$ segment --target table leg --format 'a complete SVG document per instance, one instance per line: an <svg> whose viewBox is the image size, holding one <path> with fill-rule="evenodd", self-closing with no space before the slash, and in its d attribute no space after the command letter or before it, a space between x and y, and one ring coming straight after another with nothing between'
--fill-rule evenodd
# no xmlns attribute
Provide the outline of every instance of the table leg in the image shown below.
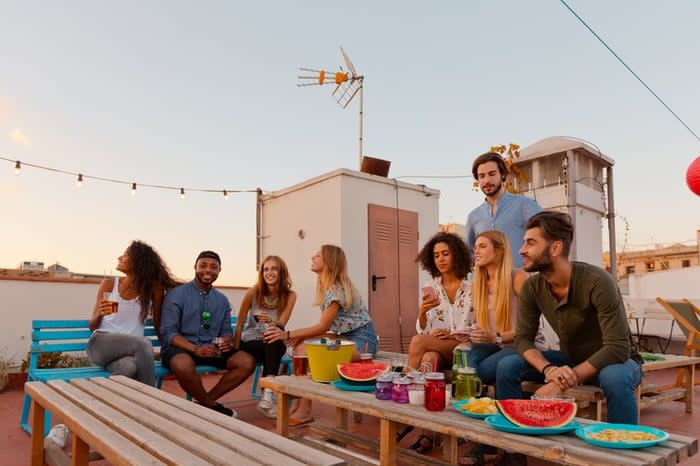
<svg viewBox="0 0 700 466"><path fill-rule="evenodd" d="M39 405L36 401L32 400L32 422L31 445L31 466L43 466L44 462L44 449L43 445L44 441L44 426L45 410L43 406Z"/></svg>
<svg viewBox="0 0 700 466"><path fill-rule="evenodd" d="M443 443L442 447L443 451L443 458L451 464L457 464L458 452L458 437L451 435L443 434Z"/></svg>
<svg viewBox="0 0 700 466"><path fill-rule="evenodd" d="M89 461L89 445L75 434L73 434L72 449L72 466L87 466Z"/></svg>
<svg viewBox="0 0 700 466"><path fill-rule="evenodd" d="M686 394L685 398L686 404L686 413L693 413L694 384L695 378L695 364L693 364L688 366L686 373Z"/></svg>
<svg viewBox="0 0 700 466"><path fill-rule="evenodd" d="M277 393L277 433L284 437L288 437L289 429L289 408L290 396L285 393Z"/></svg>
<svg viewBox="0 0 700 466"><path fill-rule="evenodd" d="M348 430L348 410L340 407L336 407L336 427L337 427L346 431Z"/></svg>
<svg viewBox="0 0 700 466"><path fill-rule="evenodd" d="M391 466L395 465L397 461L396 446L396 423L386 419L380 419L380 466Z"/></svg>

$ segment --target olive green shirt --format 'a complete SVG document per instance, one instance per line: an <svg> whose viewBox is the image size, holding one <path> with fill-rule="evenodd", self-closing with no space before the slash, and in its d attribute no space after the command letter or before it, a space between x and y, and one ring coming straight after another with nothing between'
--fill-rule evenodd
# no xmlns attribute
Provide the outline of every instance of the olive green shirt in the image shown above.
<svg viewBox="0 0 700 466"><path fill-rule="evenodd" d="M539 327L540 313L544 316L560 339L560 350L571 358L577 364L587 361L599 371L607 365L625 362L631 358L641 363L641 358L634 347L621 294L612 276L602 268L581 262L572 262L572 273L567 297L560 302L554 297L545 278L540 273L530 276L523 285L520 295L520 312L517 322L515 341L515 347L520 354L536 347L533 343Z"/></svg>

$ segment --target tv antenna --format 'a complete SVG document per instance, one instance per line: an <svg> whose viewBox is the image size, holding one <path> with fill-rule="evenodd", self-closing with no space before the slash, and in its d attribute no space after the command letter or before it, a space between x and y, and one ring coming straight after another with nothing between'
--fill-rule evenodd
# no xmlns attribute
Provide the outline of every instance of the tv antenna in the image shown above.
<svg viewBox="0 0 700 466"><path fill-rule="evenodd" d="M336 84L336 88L331 92L336 101L342 108L346 108L358 92L359 94L359 163L361 164L363 153L363 82L364 76L358 75L352 62L342 47L339 47L347 70L346 72L341 65L339 72L328 72L322 69L315 69L299 67L300 70L312 74L297 76L300 81L297 85L298 87L313 86L320 86L328 84Z"/></svg>

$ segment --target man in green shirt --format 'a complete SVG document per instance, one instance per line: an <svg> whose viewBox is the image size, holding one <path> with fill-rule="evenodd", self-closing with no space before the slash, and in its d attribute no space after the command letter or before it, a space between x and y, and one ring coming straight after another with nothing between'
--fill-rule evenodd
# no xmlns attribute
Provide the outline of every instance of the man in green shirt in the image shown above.
<svg viewBox="0 0 700 466"><path fill-rule="evenodd" d="M524 244L520 250L526 272L540 272L532 275L523 285L520 295L520 306L515 339L515 346L519 354L502 359L497 367L496 399L526 398L520 386L522 380L544 381L545 385L537 391L537 395L556 395L573 386L585 383L601 387L607 399L608 422L636 424L638 420L635 391L641 380L641 359L633 344L621 295L613 277L600 267L580 262L570 262L568 256L574 233L574 228L569 215L559 212L544 211L527 220ZM540 351L533 345L542 313L560 339L560 351Z"/></svg>

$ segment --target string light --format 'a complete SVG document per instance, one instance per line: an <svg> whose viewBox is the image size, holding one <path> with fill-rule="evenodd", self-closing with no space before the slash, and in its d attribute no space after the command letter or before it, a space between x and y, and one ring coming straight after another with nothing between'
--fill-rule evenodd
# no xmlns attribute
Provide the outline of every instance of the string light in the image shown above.
<svg viewBox="0 0 700 466"><path fill-rule="evenodd" d="M220 188L188 188L156 184L141 183L97 176L75 172L65 170L21 161L0 155L0 159L14 164L15 171L18 175L22 168L27 166L50 172L77 177L76 183L80 188L84 181L88 179L131 186L131 195L135 194L137 184L144 187L174 191L180 191L181 198L185 198L185 190L197 192L224 194L224 198L228 198L231 193L252 193L263 192L262 190L254 189L227 189L223 190Z"/></svg>

